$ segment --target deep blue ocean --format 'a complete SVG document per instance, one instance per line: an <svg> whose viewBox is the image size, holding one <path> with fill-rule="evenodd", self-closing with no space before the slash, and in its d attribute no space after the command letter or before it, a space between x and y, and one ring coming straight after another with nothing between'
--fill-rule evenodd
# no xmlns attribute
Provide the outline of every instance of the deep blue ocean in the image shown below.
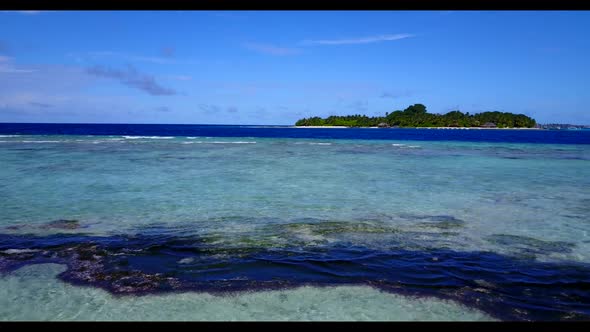
<svg viewBox="0 0 590 332"><path fill-rule="evenodd" d="M157 124L32 124L0 123L0 134L45 135L122 135L145 136L189 136L212 137L255 137L280 138L354 139L389 140L452 141L528 143L563 144L590 144L590 130L480 130L442 129L392 128L296 128L289 126L218 125L179 125Z"/></svg>

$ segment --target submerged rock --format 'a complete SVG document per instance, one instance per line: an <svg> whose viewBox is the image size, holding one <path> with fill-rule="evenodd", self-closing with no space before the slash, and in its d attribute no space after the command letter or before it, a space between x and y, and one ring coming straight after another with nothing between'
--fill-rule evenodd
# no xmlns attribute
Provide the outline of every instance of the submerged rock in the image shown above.
<svg viewBox="0 0 590 332"><path fill-rule="evenodd" d="M58 219L60 220L55 220L48 223L42 226L41 227L41 228L48 229L76 229L80 228L80 224L78 220L72 219L73 220L62 219Z"/></svg>
<svg viewBox="0 0 590 332"><path fill-rule="evenodd" d="M428 220L425 222L421 222L416 225L419 227L432 227L442 229L447 229L460 227L464 225L465 221L449 215L423 215L401 214L400 217L411 220Z"/></svg>
<svg viewBox="0 0 590 332"><path fill-rule="evenodd" d="M4 227L5 230L12 231L20 233L27 232L33 232L39 229L46 230L74 230L79 229L83 227L78 220L72 219L57 219L59 220L54 220L47 223L41 224L32 223L18 224L8 226Z"/></svg>
<svg viewBox="0 0 590 332"><path fill-rule="evenodd" d="M392 227L378 223L362 222L331 221L330 221L324 221L316 223L292 223L283 225L285 228L291 231L309 230L312 233L320 235L325 235L345 233L396 233L399 231Z"/></svg>
<svg viewBox="0 0 590 332"><path fill-rule="evenodd" d="M558 253L571 253L576 244L562 241L546 241L524 236L504 234L494 234L486 238L487 241L502 246L507 246L519 250L523 253L543 254Z"/></svg>

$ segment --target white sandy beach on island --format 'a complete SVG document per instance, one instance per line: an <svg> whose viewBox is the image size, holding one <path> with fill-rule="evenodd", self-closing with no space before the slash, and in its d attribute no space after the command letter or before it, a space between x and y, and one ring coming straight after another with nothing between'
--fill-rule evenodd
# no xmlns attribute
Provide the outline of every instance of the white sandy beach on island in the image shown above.
<svg viewBox="0 0 590 332"><path fill-rule="evenodd" d="M478 130L544 130L541 128L495 128L475 127L417 127L415 128L428 129L450 129L469 130L473 129Z"/></svg>
<svg viewBox="0 0 590 332"><path fill-rule="evenodd" d="M459 130L469 130L473 129L478 130L543 130L543 128L495 128L473 127L394 127L387 127L383 128L375 127L359 127L337 126L292 126L292 128L306 128L329 129L352 128L356 128L379 129L436 129Z"/></svg>
<svg viewBox="0 0 590 332"><path fill-rule="evenodd" d="M352 127L342 126L291 126L294 128L350 128Z"/></svg>
<svg viewBox="0 0 590 332"><path fill-rule="evenodd" d="M290 126L293 128L315 128L319 129L324 128L332 129L351 128L361 128L376 129L380 127L357 127L339 126Z"/></svg>

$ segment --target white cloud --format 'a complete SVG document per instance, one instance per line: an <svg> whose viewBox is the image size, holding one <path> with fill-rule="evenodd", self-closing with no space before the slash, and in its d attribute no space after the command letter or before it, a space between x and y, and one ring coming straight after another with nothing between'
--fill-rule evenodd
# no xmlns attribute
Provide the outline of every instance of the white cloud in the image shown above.
<svg viewBox="0 0 590 332"><path fill-rule="evenodd" d="M29 109L39 107L39 105L45 105L62 104L70 100L70 98L66 96L60 95L48 95L43 93L39 93L28 91L23 91L25 92L20 92L8 94L0 94L0 105L4 108L25 109Z"/></svg>
<svg viewBox="0 0 590 332"><path fill-rule="evenodd" d="M10 75L4 73L2 69L4 64L12 59L5 57L0 57L0 106L5 109L21 110L25 111L36 112L54 111L61 106L68 104L73 96L78 96L79 101L78 106L88 102L85 96L81 96L80 92L87 87L93 82L94 78L87 74L80 68L51 65L36 65L32 71L28 74ZM56 106L49 108L39 107L40 104ZM11 73L14 71L7 71Z"/></svg>
<svg viewBox="0 0 590 332"><path fill-rule="evenodd" d="M188 81L192 80L192 76L186 75L169 75L164 77L169 79L183 81Z"/></svg>
<svg viewBox="0 0 590 332"><path fill-rule="evenodd" d="M281 47L269 44L253 43L245 43L244 46L249 49L257 52L271 55L280 56L292 55L301 53L300 49Z"/></svg>
<svg viewBox="0 0 590 332"><path fill-rule="evenodd" d="M403 39L415 36L411 34L394 34L392 35L381 35L365 37L360 38L342 39L320 40L306 40L301 43L307 45L335 45L358 44L366 44L387 41L391 41Z"/></svg>
<svg viewBox="0 0 590 332"><path fill-rule="evenodd" d="M17 73L30 73L35 71L36 70L24 69L20 69L15 67L13 63L13 58L11 57L4 56L0 56L0 73L8 73L12 74Z"/></svg>
<svg viewBox="0 0 590 332"><path fill-rule="evenodd" d="M133 62L147 62L161 64L198 64L201 62L194 60L186 60L176 59L168 56L166 57L156 57L137 55L132 54L108 51L97 51L93 52L89 52L84 54L68 53L67 56L73 58L77 62L85 62L88 60L95 60L99 59L110 58Z"/></svg>

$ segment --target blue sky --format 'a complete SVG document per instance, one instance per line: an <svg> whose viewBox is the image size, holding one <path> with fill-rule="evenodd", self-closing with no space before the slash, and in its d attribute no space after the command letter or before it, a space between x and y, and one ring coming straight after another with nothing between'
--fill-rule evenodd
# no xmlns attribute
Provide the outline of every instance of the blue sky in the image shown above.
<svg viewBox="0 0 590 332"><path fill-rule="evenodd" d="M425 104L430 113L443 113L458 109L464 112L501 111L528 114L541 123L571 123L590 124L590 12L546 11L173 11L70 11L24 12L2 11L0 15L0 122L163 123L254 124L292 124L301 117L355 114L379 115L417 103Z"/></svg>

